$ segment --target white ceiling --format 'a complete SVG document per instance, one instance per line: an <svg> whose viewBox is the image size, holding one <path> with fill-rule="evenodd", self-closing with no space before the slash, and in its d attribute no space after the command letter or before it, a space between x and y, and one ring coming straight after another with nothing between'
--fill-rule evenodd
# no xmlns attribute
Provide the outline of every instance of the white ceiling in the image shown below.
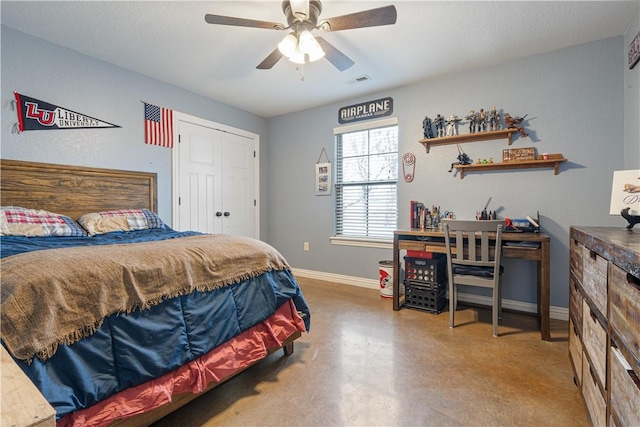
<svg viewBox="0 0 640 427"><path fill-rule="evenodd" d="M255 68L275 47L287 32L263 29L210 25L203 20L206 13L286 23L279 1L42 1L11 1L1 0L1 24L62 46L268 118L333 102L346 100L391 88L437 78L442 76L623 34L638 13L640 1L446 1L350 1L324 0L320 19L395 4L398 16L396 25L351 30L322 34L325 39L355 61L355 66L341 73L324 59L304 66L304 82L294 64L282 59L270 70L259 70ZM351 82L365 74L372 80L355 84Z"/></svg>

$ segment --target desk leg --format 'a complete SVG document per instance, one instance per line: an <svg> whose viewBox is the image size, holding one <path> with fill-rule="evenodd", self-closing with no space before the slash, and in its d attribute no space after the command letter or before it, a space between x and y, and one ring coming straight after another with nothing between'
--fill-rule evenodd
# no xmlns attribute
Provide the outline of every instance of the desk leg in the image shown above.
<svg viewBox="0 0 640 427"><path fill-rule="evenodd" d="M393 310L397 312L400 308L399 300L400 298L399 279L400 275L399 266L400 266L399 259L399 236L394 233L393 252Z"/></svg>
<svg viewBox="0 0 640 427"><path fill-rule="evenodd" d="M550 244L547 240L543 242L541 242L542 248L541 260L538 263L538 300L538 316L542 340L550 341L550 334Z"/></svg>

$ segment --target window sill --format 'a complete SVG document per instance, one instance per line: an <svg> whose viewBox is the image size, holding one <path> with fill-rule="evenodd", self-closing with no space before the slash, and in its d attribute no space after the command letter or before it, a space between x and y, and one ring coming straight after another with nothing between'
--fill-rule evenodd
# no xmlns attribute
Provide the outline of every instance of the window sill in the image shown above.
<svg viewBox="0 0 640 427"><path fill-rule="evenodd" d="M392 240L380 239L347 237L339 236L330 237L331 244L336 245L350 246L361 247L376 248L385 249L393 249L393 244Z"/></svg>

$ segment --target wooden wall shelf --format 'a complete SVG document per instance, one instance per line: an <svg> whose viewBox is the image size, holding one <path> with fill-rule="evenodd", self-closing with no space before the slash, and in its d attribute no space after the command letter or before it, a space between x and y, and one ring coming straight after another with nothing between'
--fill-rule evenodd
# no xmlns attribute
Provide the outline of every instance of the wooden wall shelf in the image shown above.
<svg viewBox="0 0 640 427"><path fill-rule="evenodd" d="M560 159L537 160L496 163L461 165L453 165L460 173L460 178L463 179L466 172L471 172L478 171L480 172L487 171L518 169L543 168L554 168L554 175L558 175L559 164L568 160L565 158L558 158Z"/></svg>
<svg viewBox="0 0 640 427"><path fill-rule="evenodd" d="M489 140L493 140L506 138L508 141L508 145L512 145L512 134L519 131L517 129L511 128L501 130L484 132L480 132L467 134L450 136L435 138L426 138L418 141L425 146L427 154L432 146L448 145Z"/></svg>

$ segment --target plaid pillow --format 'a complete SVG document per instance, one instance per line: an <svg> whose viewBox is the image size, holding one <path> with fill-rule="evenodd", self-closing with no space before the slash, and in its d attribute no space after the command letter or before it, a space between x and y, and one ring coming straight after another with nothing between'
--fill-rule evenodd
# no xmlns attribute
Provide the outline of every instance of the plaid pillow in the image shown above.
<svg viewBox="0 0 640 427"><path fill-rule="evenodd" d="M86 231L75 222L70 217L43 210L26 209L21 207L8 206L6 207L0 207L0 235L23 236L33 237L38 236L70 236L74 237L87 235Z"/></svg>
<svg viewBox="0 0 640 427"><path fill-rule="evenodd" d="M152 211L144 209L124 209L120 210L105 211L93 213L89 213L81 216L78 221L90 235L101 234L116 231L130 231L159 228L161 229L166 227L162 220Z"/></svg>

